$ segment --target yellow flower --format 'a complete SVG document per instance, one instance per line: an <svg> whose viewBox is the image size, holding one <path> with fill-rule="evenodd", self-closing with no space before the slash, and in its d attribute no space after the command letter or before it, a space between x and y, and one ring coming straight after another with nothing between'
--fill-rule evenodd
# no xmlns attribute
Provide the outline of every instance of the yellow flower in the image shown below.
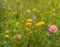
<svg viewBox="0 0 60 47"><path fill-rule="evenodd" d="M16 12L12 12L13 15L14 13L14 15L18 13Z"/></svg>
<svg viewBox="0 0 60 47"><path fill-rule="evenodd" d="M36 26L40 26L42 24L39 22L34 25Z"/></svg>
<svg viewBox="0 0 60 47"><path fill-rule="evenodd" d="M26 23L27 26L29 26L33 23Z"/></svg>
<svg viewBox="0 0 60 47"><path fill-rule="evenodd" d="M35 12L36 10L36 8L33 8L32 11Z"/></svg>
<svg viewBox="0 0 60 47"><path fill-rule="evenodd" d="M40 21L41 24L45 24L45 22L44 21Z"/></svg>
<svg viewBox="0 0 60 47"><path fill-rule="evenodd" d="M26 10L27 13L30 13L32 11L30 10Z"/></svg>
<svg viewBox="0 0 60 47"><path fill-rule="evenodd" d="M30 26L32 23L32 19L28 19L26 25Z"/></svg>
<svg viewBox="0 0 60 47"><path fill-rule="evenodd" d="M32 19L28 19L27 22L30 22L28 23L32 22Z"/></svg>
<svg viewBox="0 0 60 47"><path fill-rule="evenodd" d="M44 21L41 21L37 23L36 22L35 26L42 26L40 25L44 24L46 23Z"/></svg>
<svg viewBox="0 0 60 47"><path fill-rule="evenodd" d="M9 38L9 35L7 34L3 37Z"/></svg>

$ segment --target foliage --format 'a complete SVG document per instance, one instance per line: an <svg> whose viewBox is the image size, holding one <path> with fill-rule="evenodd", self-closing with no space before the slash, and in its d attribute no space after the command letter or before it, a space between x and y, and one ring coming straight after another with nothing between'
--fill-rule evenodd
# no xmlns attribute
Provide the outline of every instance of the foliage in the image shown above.
<svg viewBox="0 0 60 47"><path fill-rule="evenodd" d="M0 47L60 47L60 28L59 30L60 26L60 0L0 0ZM52 33L48 30L51 25L54 25L58 28L57 32L53 33Z"/></svg>

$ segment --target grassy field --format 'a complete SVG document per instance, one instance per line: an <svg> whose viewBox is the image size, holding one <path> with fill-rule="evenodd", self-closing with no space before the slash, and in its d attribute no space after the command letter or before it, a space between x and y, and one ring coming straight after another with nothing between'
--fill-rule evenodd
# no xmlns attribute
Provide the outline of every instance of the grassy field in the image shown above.
<svg viewBox="0 0 60 47"><path fill-rule="evenodd" d="M0 47L60 47L60 0L0 0ZM52 31L52 27L51 29L50 26L54 26L53 29Z"/></svg>

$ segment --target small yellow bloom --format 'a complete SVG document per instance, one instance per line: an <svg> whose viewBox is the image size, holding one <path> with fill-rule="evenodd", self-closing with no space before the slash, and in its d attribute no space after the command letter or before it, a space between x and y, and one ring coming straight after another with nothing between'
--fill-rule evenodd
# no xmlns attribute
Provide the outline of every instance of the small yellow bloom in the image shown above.
<svg viewBox="0 0 60 47"><path fill-rule="evenodd" d="M46 23L44 21L41 21L37 23L36 22L35 26L42 26L40 25L44 24Z"/></svg>
<svg viewBox="0 0 60 47"><path fill-rule="evenodd" d="M4 37L9 38L9 35L6 34Z"/></svg>
<svg viewBox="0 0 60 47"><path fill-rule="evenodd" d="M32 22L32 19L28 19L27 22Z"/></svg>
<svg viewBox="0 0 60 47"><path fill-rule="evenodd" d="M27 13L30 13L32 11L30 10L26 10Z"/></svg>
<svg viewBox="0 0 60 47"><path fill-rule="evenodd" d="M14 13L14 15L18 13L16 12L12 12L13 15Z"/></svg>
<svg viewBox="0 0 60 47"><path fill-rule="evenodd" d="M26 23L27 26L29 26L33 23Z"/></svg>
<svg viewBox="0 0 60 47"><path fill-rule="evenodd" d="M41 26L41 23L36 23L35 26Z"/></svg>
<svg viewBox="0 0 60 47"><path fill-rule="evenodd" d="M35 12L36 10L36 8L33 8L32 11Z"/></svg>
<svg viewBox="0 0 60 47"><path fill-rule="evenodd" d="M45 24L45 22L44 21L40 21L41 24Z"/></svg>
<svg viewBox="0 0 60 47"><path fill-rule="evenodd" d="M29 27L32 23L32 19L28 19L26 25L29 25Z"/></svg>

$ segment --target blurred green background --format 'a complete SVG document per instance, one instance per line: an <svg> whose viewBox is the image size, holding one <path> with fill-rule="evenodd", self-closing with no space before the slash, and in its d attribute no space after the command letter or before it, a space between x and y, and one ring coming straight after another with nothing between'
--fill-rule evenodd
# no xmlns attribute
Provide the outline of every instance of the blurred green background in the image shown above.
<svg viewBox="0 0 60 47"><path fill-rule="evenodd" d="M0 0L0 47L60 47L60 0ZM56 25L58 27L58 31L55 33L50 33L48 30L48 29L50 25ZM44 25L43 25L36 27L35 24L40 21L44 21L45 22ZM17 34L21 34L22 35L22 39L20 40L19 41L16 37ZM28 19L31 19L32 21L32 25L29 24L28 27L26 24Z"/></svg>

